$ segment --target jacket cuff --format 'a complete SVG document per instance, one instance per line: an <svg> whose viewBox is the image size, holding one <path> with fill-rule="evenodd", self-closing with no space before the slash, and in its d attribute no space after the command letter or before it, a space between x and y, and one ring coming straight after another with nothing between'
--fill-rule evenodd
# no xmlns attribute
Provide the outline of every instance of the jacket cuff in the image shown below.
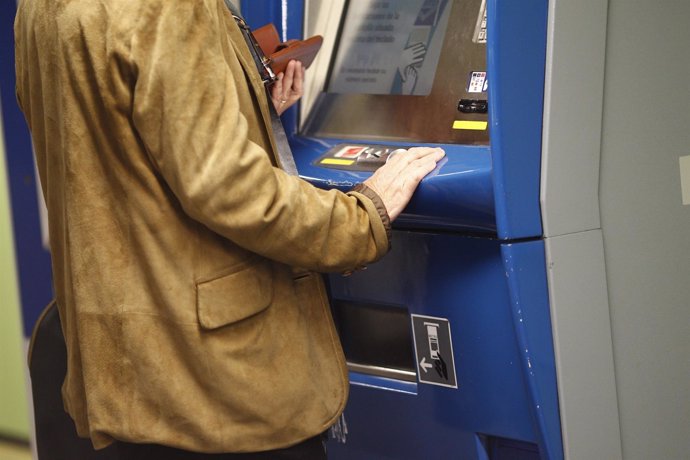
<svg viewBox="0 0 690 460"><path fill-rule="evenodd" d="M391 247L392 235L392 228L390 218L381 198L376 192L363 183L359 183L350 191L359 193L370 199L374 205L383 225L388 242L388 251Z"/></svg>

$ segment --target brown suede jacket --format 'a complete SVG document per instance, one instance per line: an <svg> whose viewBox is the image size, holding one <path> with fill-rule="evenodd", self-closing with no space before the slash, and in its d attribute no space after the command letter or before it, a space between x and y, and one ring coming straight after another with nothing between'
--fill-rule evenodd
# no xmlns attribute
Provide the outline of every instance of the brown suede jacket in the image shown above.
<svg viewBox="0 0 690 460"><path fill-rule="evenodd" d="M75 421L79 435L90 437L98 449L118 440L162 444L200 452L258 451L289 446L323 431L340 415L348 394L347 372L320 276L313 272L352 270L382 257L390 247L385 226L371 198L357 192L322 191L276 168L267 98L242 36L222 0L22 0L15 23L17 95L32 133L38 168L48 209L55 288L68 350L68 369L63 388L64 406Z"/></svg>

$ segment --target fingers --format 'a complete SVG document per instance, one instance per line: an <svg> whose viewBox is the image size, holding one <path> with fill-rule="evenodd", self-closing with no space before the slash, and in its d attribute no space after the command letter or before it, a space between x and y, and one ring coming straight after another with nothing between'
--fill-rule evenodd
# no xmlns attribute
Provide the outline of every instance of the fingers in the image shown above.
<svg viewBox="0 0 690 460"><path fill-rule="evenodd" d="M295 100L299 99L303 94L304 68L301 62L293 60L288 63L282 83L282 93L283 99L288 100L294 99Z"/></svg>
<svg viewBox="0 0 690 460"><path fill-rule="evenodd" d="M417 76L417 72L416 68L412 65L411 65L407 67L406 66L404 73L404 77L406 81L409 78L413 78Z"/></svg>
<svg viewBox="0 0 690 460"><path fill-rule="evenodd" d="M412 64L416 64L422 61L426 53L426 48L424 44L420 43L416 43L407 49L411 52Z"/></svg>
<svg viewBox="0 0 690 460"><path fill-rule="evenodd" d="M410 157L413 157L400 173L400 176L403 180L403 187L405 192L411 195L423 179L436 168L437 163L442 159L445 154L442 149L430 149L420 152L416 152Z"/></svg>
<svg viewBox="0 0 690 460"><path fill-rule="evenodd" d="M408 176L413 169L409 169L411 165L418 166L415 162L420 162L423 158L428 157L431 153L431 149L428 151L409 151L398 154L391 157L384 168L380 168L377 172L383 175L390 175L392 178L397 177Z"/></svg>
<svg viewBox="0 0 690 460"><path fill-rule="evenodd" d="M282 72L277 76L277 80L275 81L271 90L271 97L278 114L282 114L287 109L298 101L303 94L304 68L301 62L293 60L288 63L284 73Z"/></svg>
<svg viewBox="0 0 690 460"><path fill-rule="evenodd" d="M416 53L422 53L424 52L426 48L424 44L420 42L418 42L409 47L410 48Z"/></svg>
<svg viewBox="0 0 690 460"><path fill-rule="evenodd" d="M301 62L297 62L298 65L296 66L295 77L293 81L293 87L296 93L301 97L303 93L304 74L305 70Z"/></svg>
<svg viewBox="0 0 690 460"><path fill-rule="evenodd" d="M441 160L446 155L442 148L418 147L413 147L406 151L401 152L394 155L389 158L388 163L390 163L394 166L395 170L400 171L412 163L421 159L428 158L434 162L434 164Z"/></svg>
<svg viewBox="0 0 690 460"><path fill-rule="evenodd" d="M419 183L431 172L435 169L440 158L437 160L435 156L428 156L414 161L405 170L410 180L406 181L406 185L412 189L412 193Z"/></svg>
<svg viewBox="0 0 690 460"><path fill-rule="evenodd" d="M282 94L284 95L283 99L289 99L290 95L289 93L293 90L293 84L295 76L295 70L297 63L295 60L289 62L286 68L285 73L283 80L283 86L284 90Z"/></svg>
<svg viewBox="0 0 690 460"><path fill-rule="evenodd" d="M395 220L408 203L421 180L435 168L437 164L444 156L445 152L439 148L418 147L395 153L390 157L386 164L377 170L365 183L381 197L391 220Z"/></svg>

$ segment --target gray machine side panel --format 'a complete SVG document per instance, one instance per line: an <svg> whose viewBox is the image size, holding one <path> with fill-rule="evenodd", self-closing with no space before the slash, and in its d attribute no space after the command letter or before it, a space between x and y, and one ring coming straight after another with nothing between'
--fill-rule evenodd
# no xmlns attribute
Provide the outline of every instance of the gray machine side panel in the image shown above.
<svg viewBox="0 0 690 460"><path fill-rule="evenodd" d="M546 239L546 247L550 302L552 306L552 324L556 359L560 408L565 458L572 460L618 460L622 459L615 378L613 370L613 354L601 230L589 231Z"/></svg>
<svg viewBox="0 0 690 460"><path fill-rule="evenodd" d="M542 214L544 233L547 237L600 228L598 193L601 125L604 78L607 7L607 0L581 0L575 1L553 0L549 6L549 30L548 35L542 168Z"/></svg>
<svg viewBox="0 0 690 460"><path fill-rule="evenodd" d="M622 458L621 441L604 257L599 214L599 171L607 15L607 0L587 0L579 2L552 0L550 4L546 75L541 194L543 223L546 247L550 301L559 390L559 398L565 457L571 460L607 459L618 460Z"/></svg>
<svg viewBox="0 0 690 460"><path fill-rule="evenodd" d="M690 206L683 205L678 157L690 156L690 2L683 0L610 0L601 171L601 209L613 334L624 455L626 460L666 459L677 460L690 458Z"/></svg>

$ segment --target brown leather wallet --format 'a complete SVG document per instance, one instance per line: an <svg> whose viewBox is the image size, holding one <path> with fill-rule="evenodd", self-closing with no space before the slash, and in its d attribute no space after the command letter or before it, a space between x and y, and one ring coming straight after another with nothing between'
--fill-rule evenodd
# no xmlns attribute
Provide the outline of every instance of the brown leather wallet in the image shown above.
<svg viewBox="0 0 690 460"><path fill-rule="evenodd" d="M306 69L311 65L322 44L323 40L322 36L317 35L303 40L289 40L285 42L281 42L277 30L273 24L268 24L251 32L255 38L264 54L270 61L270 65L273 71L276 75L285 70L290 60L295 60L300 61Z"/></svg>

